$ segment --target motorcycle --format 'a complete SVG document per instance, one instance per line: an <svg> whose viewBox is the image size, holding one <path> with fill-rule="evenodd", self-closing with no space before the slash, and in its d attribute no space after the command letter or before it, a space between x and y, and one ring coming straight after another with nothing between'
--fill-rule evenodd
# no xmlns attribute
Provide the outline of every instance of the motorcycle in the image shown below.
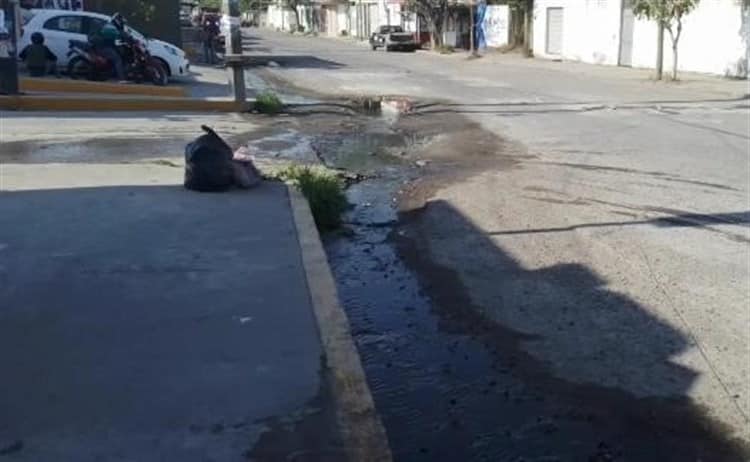
<svg viewBox="0 0 750 462"><path fill-rule="evenodd" d="M118 51L123 58L123 62L126 79L137 83L148 82L162 87L168 83L168 75L161 62L152 57L142 42L132 37L128 37L121 41L118 47ZM102 81L108 80L114 76L114 65L107 59L98 53L95 47L90 43L86 41L70 40L68 55L70 59L68 66L68 74L72 79L84 78L89 80Z"/></svg>

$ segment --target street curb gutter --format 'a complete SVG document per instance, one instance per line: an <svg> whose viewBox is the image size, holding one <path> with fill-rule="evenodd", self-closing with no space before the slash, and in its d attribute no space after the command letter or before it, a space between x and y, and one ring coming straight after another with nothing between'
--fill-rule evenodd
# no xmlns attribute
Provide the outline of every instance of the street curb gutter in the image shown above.
<svg viewBox="0 0 750 462"><path fill-rule="evenodd" d="M392 462L392 457L385 430L375 407L351 333L347 316L340 304L334 280L307 201L294 187L288 186L289 196L312 304L317 321L326 364L331 374L334 399L337 419L344 441L348 458L352 462Z"/></svg>
<svg viewBox="0 0 750 462"><path fill-rule="evenodd" d="M173 98L148 96L132 97L127 98L103 95L97 96L42 95L21 95L17 96L0 96L0 109L7 110L34 111L139 111L143 112L156 111L213 112L242 112L250 109L253 103L239 104L232 100L220 99Z"/></svg>
<svg viewBox="0 0 750 462"><path fill-rule="evenodd" d="M126 84L121 84L105 82L97 82L82 80L70 80L23 77L19 79L19 87L22 92L30 92L65 93L85 93L131 95L139 95L173 97L187 97L185 87Z"/></svg>

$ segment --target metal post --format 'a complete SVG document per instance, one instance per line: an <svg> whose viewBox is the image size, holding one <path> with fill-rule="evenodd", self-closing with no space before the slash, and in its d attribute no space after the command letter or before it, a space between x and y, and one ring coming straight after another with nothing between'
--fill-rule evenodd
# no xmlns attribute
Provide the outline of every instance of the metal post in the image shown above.
<svg viewBox="0 0 750 462"><path fill-rule="evenodd" d="M470 51L471 55L476 55L475 44L475 39L474 35L475 29L475 13L474 4L472 0L470 0L469 4L470 20Z"/></svg>
<svg viewBox="0 0 750 462"><path fill-rule="evenodd" d="M226 46L227 50L231 50L231 54L227 53L226 60L227 64L232 70L230 80L230 84L233 90L235 101L244 104L246 100L246 87L244 75L244 64L242 60L243 49L242 48L242 39L240 25L240 15L239 0L223 0L223 11L229 16L230 22L230 32Z"/></svg>
<svg viewBox="0 0 750 462"><path fill-rule="evenodd" d="M17 57L18 53L17 46L17 39L20 27L18 21L19 15L18 4L18 0L0 0L0 4L3 15L3 21L0 25L0 32L4 34L0 46L3 50L3 56L0 56L0 94L19 94Z"/></svg>

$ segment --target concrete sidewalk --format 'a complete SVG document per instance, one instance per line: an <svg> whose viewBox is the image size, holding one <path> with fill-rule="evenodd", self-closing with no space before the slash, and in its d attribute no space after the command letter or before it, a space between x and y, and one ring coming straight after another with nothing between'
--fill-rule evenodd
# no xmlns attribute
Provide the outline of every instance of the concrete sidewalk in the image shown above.
<svg viewBox="0 0 750 462"><path fill-rule="evenodd" d="M286 460L291 453L308 454L300 460L360 461L359 451L371 450L371 460L388 460L387 444L355 354L342 369L341 352L353 347L350 336L329 340L330 324L319 324L321 313L339 312L334 293L315 282L329 270L310 254L310 241L320 246L310 218L299 227L307 206L292 194L293 213L286 185L267 183L252 191L205 194L190 192L180 187L182 169L152 164L5 164L0 171L0 328L0 455L15 461L70 460L207 461ZM354 409L370 432L363 438L341 430ZM336 375L345 375L359 387L348 391L337 385Z"/></svg>

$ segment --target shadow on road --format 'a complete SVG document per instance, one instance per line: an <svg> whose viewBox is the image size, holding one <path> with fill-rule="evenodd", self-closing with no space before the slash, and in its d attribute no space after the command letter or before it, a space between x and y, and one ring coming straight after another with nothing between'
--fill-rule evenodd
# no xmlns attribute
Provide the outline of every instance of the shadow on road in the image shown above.
<svg viewBox="0 0 750 462"><path fill-rule="evenodd" d="M462 409L451 408L449 419L459 420L461 425L438 429L428 439L438 451L429 450L433 457L407 460L452 460L434 456L444 450L454 452L455 460L565 460L613 461L638 460L680 461L695 460L737 462L750 456L749 448L728 436L731 432L687 396L701 373L674 360L694 347L692 339L654 315L635 300L607 288L607 281L587 267L576 262L529 270L449 203L436 199L423 206L401 212L402 225L394 236L402 255L420 277L420 284L430 298L442 331L475 339L486 346L493 365L473 372L470 366L478 361L469 356L460 377L448 376L438 379L441 391L455 387ZM735 214L689 215L655 220L647 222L657 226L681 226L683 222L748 222L748 211ZM395 453L411 444L389 430ZM487 380L497 381L498 394L483 389ZM742 414L734 402L728 401L729 412ZM451 449L448 440L465 446Z"/></svg>
<svg viewBox="0 0 750 462"><path fill-rule="evenodd" d="M495 231L486 234L494 236L565 232L581 229L620 226L651 225L662 228L677 227L684 227L699 228L727 235L733 239L742 242L750 242L746 237L737 234L724 231L712 227L720 225L750 226L750 211L743 212L708 214L691 213L668 215L662 217L644 220L614 221L591 223L583 223L561 227L541 228Z"/></svg>

